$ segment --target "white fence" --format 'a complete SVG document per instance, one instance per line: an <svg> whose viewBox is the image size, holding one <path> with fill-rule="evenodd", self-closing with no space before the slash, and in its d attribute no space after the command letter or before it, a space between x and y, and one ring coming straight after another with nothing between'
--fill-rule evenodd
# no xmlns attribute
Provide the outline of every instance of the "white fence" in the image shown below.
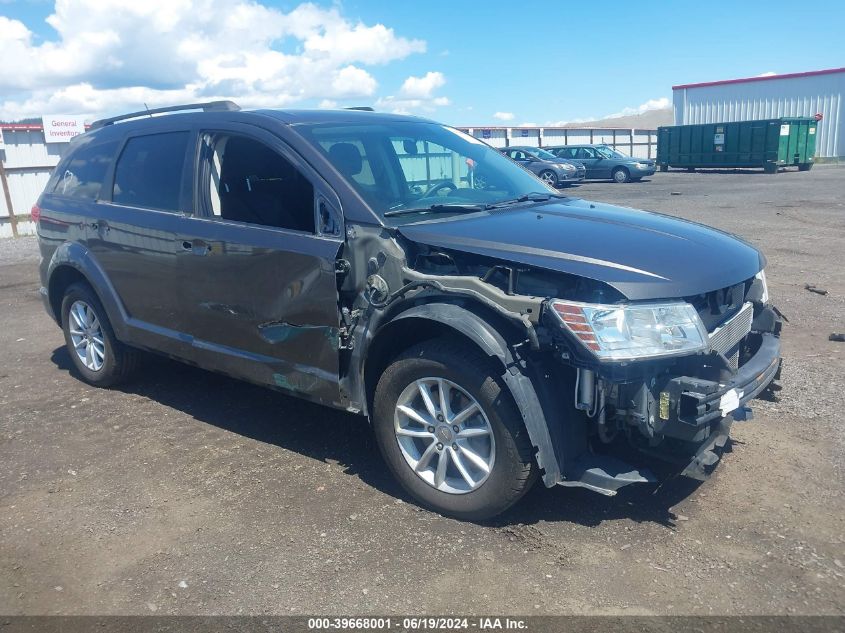
<svg viewBox="0 0 845 633"><path fill-rule="evenodd" d="M34 224L29 221L30 211L47 182L52 171L67 145L63 143L46 143L41 125L15 125L0 125L3 142L0 146L0 160L2 164L0 176L0 187L2 191L0 198L0 237L11 237L16 233L20 235L34 234Z"/></svg>
<svg viewBox="0 0 845 633"><path fill-rule="evenodd" d="M13 125L0 125L0 189L0 237L34 234L34 224L29 221L31 208L43 189L67 145L58 143L46 143L41 125ZM541 146L584 144L607 144L628 155L640 158L654 158L656 154L657 130L617 128L570 128L550 127L528 128L504 127L464 127L463 130L495 147L518 145ZM452 167L447 155L426 152L426 156L405 158L419 162L420 173L428 172L449 171Z"/></svg>
<svg viewBox="0 0 845 633"><path fill-rule="evenodd" d="M517 145L544 147L563 145L594 144L603 144L611 146L621 152L637 158L656 158L657 131L652 129L608 128L579 128L557 127L524 128L514 127L461 127L460 129L498 148Z"/></svg>

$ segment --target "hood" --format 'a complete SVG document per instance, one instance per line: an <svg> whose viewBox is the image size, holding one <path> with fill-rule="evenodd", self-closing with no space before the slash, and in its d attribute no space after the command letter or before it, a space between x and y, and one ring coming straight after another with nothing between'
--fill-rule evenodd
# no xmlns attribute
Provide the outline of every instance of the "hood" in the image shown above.
<svg viewBox="0 0 845 633"><path fill-rule="evenodd" d="M398 227L399 232L410 240L436 247L461 251L584 277L607 283L631 300L675 298L699 294L730 286L753 277L766 264L763 255L751 245L734 236L705 226L655 213L572 199L525 207L509 208L427 221Z"/></svg>

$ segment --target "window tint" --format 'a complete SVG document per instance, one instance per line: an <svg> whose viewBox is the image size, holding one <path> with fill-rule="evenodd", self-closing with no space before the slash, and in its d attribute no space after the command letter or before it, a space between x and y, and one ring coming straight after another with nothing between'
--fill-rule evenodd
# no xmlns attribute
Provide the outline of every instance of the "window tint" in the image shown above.
<svg viewBox="0 0 845 633"><path fill-rule="evenodd" d="M207 213L224 219L281 228L310 232L314 233L314 190L312 184L286 158L270 147L256 140L236 135L205 133L203 137L203 151L200 175L201 181L202 203Z"/></svg>
<svg viewBox="0 0 845 633"><path fill-rule="evenodd" d="M113 192L113 202L130 206L169 211L179 211L183 169L189 137L189 132L172 132L131 138L126 145L117 162Z"/></svg>
<svg viewBox="0 0 845 633"><path fill-rule="evenodd" d="M78 198L91 199L98 199L105 175L117 149L118 141L113 141L94 145L90 144L81 147L72 154L69 161L61 169L52 193Z"/></svg>
<svg viewBox="0 0 845 633"><path fill-rule="evenodd" d="M596 152L591 148L579 148L577 158L582 159L592 159L596 158Z"/></svg>

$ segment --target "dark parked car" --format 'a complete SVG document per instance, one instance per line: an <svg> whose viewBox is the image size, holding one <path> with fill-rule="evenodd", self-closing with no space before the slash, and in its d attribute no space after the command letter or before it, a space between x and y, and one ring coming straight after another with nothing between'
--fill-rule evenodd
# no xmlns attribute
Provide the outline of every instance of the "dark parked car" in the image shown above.
<svg viewBox="0 0 845 633"><path fill-rule="evenodd" d="M551 187L566 186L585 180L586 170L580 163L557 157L539 148L524 146L511 146L500 150L504 154L538 176Z"/></svg>
<svg viewBox="0 0 845 633"><path fill-rule="evenodd" d="M418 118L358 111L240 111L229 101L141 112L98 122L72 142L33 210L39 234L41 291L47 312L61 326L76 374L92 385L107 387L129 378L145 349L369 418L386 464L409 493L436 511L467 519L489 518L515 503L540 476L545 485L581 486L609 496L627 484L655 481L644 460L664 459L670 473L705 479L727 443L732 420L746 418L748 402L770 386L780 371L780 318L768 301L763 257L752 245L722 232L670 217L560 196L486 144L452 128Z"/></svg>
<svg viewBox="0 0 845 633"><path fill-rule="evenodd" d="M568 145L564 146L552 146L545 149L559 157L580 162L586 167L586 179L611 179L619 183L638 181L644 177L653 175L655 171L655 161L648 159L633 158L606 145Z"/></svg>

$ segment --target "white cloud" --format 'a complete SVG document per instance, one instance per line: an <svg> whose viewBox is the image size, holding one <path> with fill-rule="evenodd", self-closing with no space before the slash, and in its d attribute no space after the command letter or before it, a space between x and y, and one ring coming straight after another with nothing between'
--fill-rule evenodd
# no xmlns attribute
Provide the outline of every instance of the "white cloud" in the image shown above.
<svg viewBox="0 0 845 633"><path fill-rule="evenodd" d="M776 72L772 71L767 71L756 76L759 77L767 77L776 76L777 74Z"/></svg>
<svg viewBox="0 0 845 633"><path fill-rule="evenodd" d="M150 107L183 101L231 98L248 107L281 106L309 99L347 99L373 96L378 82L364 67L382 65L425 51L425 41L400 37L383 24L368 25L345 18L338 8L324 8L305 2L287 13L249 0L148 0L131 4L122 0L58 0L47 22L56 30L56 38L40 42L24 23L0 15L0 58L14 60L17 70L0 73L0 118L18 118L52 112L96 116L135 108L145 101Z"/></svg>
<svg viewBox="0 0 845 633"><path fill-rule="evenodd" d="M515 114L511 112L496 112L493 114L493 118L503 121L510 121L515 118Z"/></svg>
<svg viewBox="0 0 845 633"><path fill-rule="evenodd" d="M401 98L410 99L419 99L424 100L433 98L433 92L445 84L445 78L443 74L439 72L428 72L425 76L421 77L410 76L405 80L400 89L399 94Z"/></svg>
<svg viewBox="0 0 845 633"><path fill-rule="evenodd" d="M410 114L416 112L433 112L438 107L448 106L452 103L448 97L433 94L446 83L445 76L439 72L429 72L421 77L409 76L403 83L397 95L393 95L378 99L375 104L377 108L400 114Z"/></svg>

